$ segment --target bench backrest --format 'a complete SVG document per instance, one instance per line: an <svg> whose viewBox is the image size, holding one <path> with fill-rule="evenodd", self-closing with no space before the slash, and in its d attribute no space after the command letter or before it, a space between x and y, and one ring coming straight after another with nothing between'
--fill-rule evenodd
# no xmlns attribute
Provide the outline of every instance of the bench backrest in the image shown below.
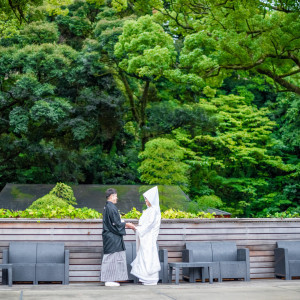
<svg viewBox="0 0 300 300"><path fill-rule="evenodd" d="M211 242L187 242L186 245L186 249L193 250L193 261L196 262L211 262L212 260L212 253Z"/></svg>
<svg viewBox="0 0 300 300"><path fill-rule="evenodd" d="M222 241L218 242L211 242L212 250L213 261L237 261L237 247L235 242L229 242Z"/></svg>
<svg viewBox="0 0 300 300"><path fill-rule="evenodd" d="M31 242L11 242L9 245L9 250L8 259L9 263L36 263L36 253L37 243Z"/></svg>
<svg viewBox="0 0 300 300"><path fill-rule="evenodd" d="M37 263L63 263L65 262L65 258L64 243L38 243L37 246Z"/></svg>
<svg viewBox="0 0 300 300"><path fill-rule="evenodd" d="M279 241L275 244L277 244L277 248L283 248L288 249L288 259L291 260L300 260L300 241Z"/></svg>

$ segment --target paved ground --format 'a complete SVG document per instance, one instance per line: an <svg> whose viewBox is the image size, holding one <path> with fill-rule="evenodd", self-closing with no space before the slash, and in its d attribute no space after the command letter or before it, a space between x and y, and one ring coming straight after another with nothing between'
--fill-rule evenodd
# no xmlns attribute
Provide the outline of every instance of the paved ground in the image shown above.
<svg viewBox="0 0 300 300"><path fill-rule="evenodd" d="M67 286L57 285L40 285L36 286L28 285L15 285L11 288L0 285L0 300L71 300L78 299L82 300L101 299L117 300L136 299L140 300L177 299L188 299L195 300L199 299L216 300L224 300L228 299L233 300L246 300L250 299L259 300L300 300L300 280L287 281L276 279L271 280L252 280L249 282L237 281L215 282L211 285L207 283L198 283L192 284L186 283L182 283L178 285L173 284L153 286L146 287L141 285L129 284L124 284L120 287L115 288L105 287L99 284L72 284Z"/></svg>

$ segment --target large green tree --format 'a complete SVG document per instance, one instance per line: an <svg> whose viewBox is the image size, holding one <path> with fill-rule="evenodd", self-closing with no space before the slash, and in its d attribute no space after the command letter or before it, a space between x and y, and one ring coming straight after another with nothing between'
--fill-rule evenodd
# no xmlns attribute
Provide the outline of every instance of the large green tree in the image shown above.
<svg viewBox="0 0 300 300"><path fill-rule="evenodd" d="M225 77L230 77L234 70L252 71L265 76L278 87L278 91L291 91L300 95L299 81L300 61L299 51L300 39L298 34L300 30L300 6L294 1L288 0L284 1L236 0L207 0L203 1L179 0L169 1L162 0L140 1L127 1L134 9L139 10L143 7L152 7L157 21L164 25L175 38L183 42L183 47L180 56L179 68L182 74L194 74L199 76L210 86L219 86Z"/></svg>
<svg viewBox="0 0 300 300"><path fill-rule="evenodd" d="M99 21L95 29L95 35L100 44L99 48L103 55L102 61L106 64L108 72L114 75L128 102L130 109L132 120L135 124L141 141L141 147L143 148L149 136L147 132L147 108L152 101L159 101L161 98L158 94L157 86L161 83L166 81L166 76L165 72L174 67L176 60L176 54L174 44L171 36L164 31L163 27L153 21L150 16L143 16L136 20L136 16L127 13L122 17L118 17L117 11L113 8L106 8L98 17L102 17Z"/></svg>
<svg viewBox="0 0 300 300"><path fill-rule="evenodd" d="M64 37L72 41L72 35L65 30L61 31L61 16L54 22L32 22L24 27L7 46L0 48L0 114L1 176L0 180L2 184L6 182L54 182L58 181L75 182L134 182L136 177L134 169L137 156L129 151L125 157L122 151L130 145L130 138L122 129L124 109L122 96L117 88L111 75L97 76L105 71L100 61L100 55L93 40L87 41L75 49L63 43L56 44ZM91 21L95 8L95 4L87 5L82 1L69 7L73 15L81 14L82 24L75 24L79 28Z"/></svg>
<svg viewBox="0 0 300 300"><path fill-rule="evenodd" d="M199 106L211 113L211 117L216 118L216 125L212 132L208 134L200 130L194 135L189 134L185 131L179 130L175 131L176 136L183 146L192 151L189 161L194 168L191 174L191 191L198 196L215 194L223 200L229 210L234 207L234 211L249 217L253 212L253 201L276 190L279 186L273 185L277 175L283 177L296 172L296 166L289 164L285 164L283 160L273 152L273 146L275 142L271 135L275 123L268 118L268 112L265 108L259 110L248 105L244 99L240 97L229 95L200 101ZM292 203L282 203L282 210Z"/></svg>
<svg viewBox="0 0 300 300"><path fill-rule="evenodd" d="M146 139L145 133L146 119L146 109L150 96L150 84L165 76L165 72L171 68L175 64L176 58L176 54L174 44L172 38L166 33L160 25L152 21L151 16L144 16L135 21L127 21L124 26L122 34L119 38L119 42L115 46L115 56L120 59L118 66L121 72L121 76L130 104L132 114L141 131L142 146L144 146ZM137 97L130 88L126 76L137 79L142 88L141 95Z"/></svg>
<svg viewBox="0 0 300 300"><path fill-rule="evenodd" d="M214 205L230 210L235 216L263 216L287 209L299 209L299 117L299 5L297 1L221 0L148 0L120 1L84 0L0 1L0 185L11 182L53 183L59 181L89 183L134 183L139 182L180 184L195 202L194 209Z"/></svg>
<svg viewBox="0 0 300 300"><path fill-rule="evenodd" d="M185 190L187 190L188 184L188 178L187 173L189 166L185 163L183 161L185 153L185 150L178 145L176 141L164 138L159 138L149 141L146 145L145 150L141 152L140 157L142 160L141 166L139 167L139 171L141 174L141 180L147 184L178 185Z"/></svg>

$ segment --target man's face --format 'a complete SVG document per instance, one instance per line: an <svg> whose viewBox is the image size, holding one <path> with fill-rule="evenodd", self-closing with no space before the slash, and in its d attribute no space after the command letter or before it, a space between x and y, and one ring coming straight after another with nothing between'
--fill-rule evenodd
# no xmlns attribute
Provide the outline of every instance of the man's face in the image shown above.
<svg viewBox="0 0 300 300"><path fill-rule="evenodd" d="M111 194L109 198L108 197L108 201L112 202L112 203L116 204L118 200L117 194Z"/></svg>

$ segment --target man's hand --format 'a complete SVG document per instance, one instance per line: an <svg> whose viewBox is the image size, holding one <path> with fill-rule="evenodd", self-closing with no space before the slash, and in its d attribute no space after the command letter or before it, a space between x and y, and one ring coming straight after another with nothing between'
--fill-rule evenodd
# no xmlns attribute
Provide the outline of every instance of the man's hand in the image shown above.
<svg viewBox="0 0 300 300"><path fill-rule="evenodd" d="M125 226L125 228L129 228L133 230L136 230L136 228L134 224L132 223L126 223Z"/></svg>

